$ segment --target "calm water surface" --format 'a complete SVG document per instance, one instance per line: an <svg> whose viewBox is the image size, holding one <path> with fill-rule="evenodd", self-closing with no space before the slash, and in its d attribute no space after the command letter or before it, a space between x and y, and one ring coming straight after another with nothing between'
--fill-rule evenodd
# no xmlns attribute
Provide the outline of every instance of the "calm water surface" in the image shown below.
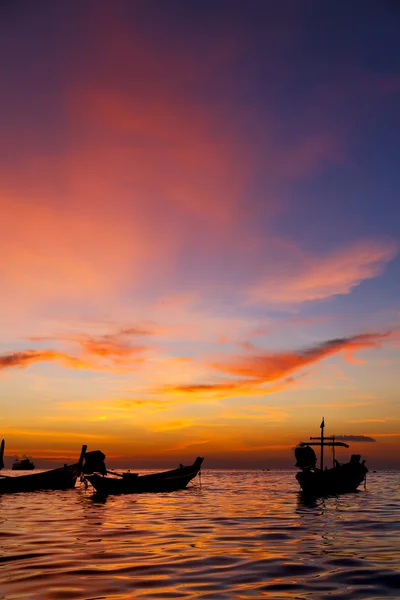
<svg viewBox="0 0 400 600"><path fill-rule="evenodd" d="M400 472L369 473L366 491L306 503L299 494L293 472L264 471L226 472L204 470L201 489L193 487L185 491L168 494L110 497L104 502L97 501L92 492L81 487L69 491L6 495L0 497L0 600L35 599L124 600L134 598L201 598L338 599L400 598Z"/></svg>

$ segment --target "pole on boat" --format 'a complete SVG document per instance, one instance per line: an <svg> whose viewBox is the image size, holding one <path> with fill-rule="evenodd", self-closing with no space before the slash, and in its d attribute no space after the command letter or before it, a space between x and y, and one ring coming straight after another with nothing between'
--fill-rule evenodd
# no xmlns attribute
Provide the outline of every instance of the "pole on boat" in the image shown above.
<svg viewBox="0 0 400 600"><path fill-rule="evenodd" d="M325 428L324 420L324 416L323 418L320 426L321 430L321 453L320 466L321 472L323 469L323 459L324 441L324 426Z"/></svg>
<svg viewBox="0 0 400 600"><path fill-rule="evenodd" d="M81 450L81 454L78 463L79 467L82 467L83 463L83 462L87 448L87 445L83 445Z"/></svg>
<svg viewBox="0 0 400 600"><path fill-rule="evenodd" d="M4 439L3 439L0 446L0 469L1 471L4 467L4 464L3 459L4 453L5 443Z"/></svg>
<svg viewBox="0 0 400 600"><path fill-rule="evenodd" d="M335 467L335 447L350 447L344 442L339 442L335 441L335 436L329 437L324 437L324 429L325 425L323 416L323 418L320 426L321 430L321 437L310 437L311 442L303 443L299 444L302 446L304 445L313 446L320 446L321 455L320 456L320 468L322 472L324 465L324 445L328 446L328 447L332 446L333 452L333 464Z"/></svg>

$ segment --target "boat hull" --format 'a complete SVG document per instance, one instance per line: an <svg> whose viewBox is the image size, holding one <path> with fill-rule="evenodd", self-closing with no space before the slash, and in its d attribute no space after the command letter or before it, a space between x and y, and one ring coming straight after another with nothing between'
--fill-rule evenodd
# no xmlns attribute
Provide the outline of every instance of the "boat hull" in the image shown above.
<svg viewBox="0 0 400 600"><path fill-rule="evenodd" d="M0 477L0 494L6 493L27 492L31 492L43 490L62 490L74 488L81 469L77 466L70 466L68 467L37 473L12 477Z"/></svg>
<svg viewBox="0 0 400 600"><path fill-rule="evenodd" d="M107 495L120 494L132 494L151 493L172 492L185 489L189 483L196 477L200 470L202 459L197 459L193 465L187 467L183 467L170 471L140 476L136 474L125 473L121 478L111 477L106 477L96 474L86 476L87 479L99 494Z"/></svg>
<svg viewBox="0 0 400 600"><path fill-rule="evenodd" d="M296 478L300 485L304 493L317 496L333 494L338 494L355 492L361 483L365 480L365 476L368 470L364 465L347 463L347 464L324 471L318 470L304 470L297 473Z"/></svg>

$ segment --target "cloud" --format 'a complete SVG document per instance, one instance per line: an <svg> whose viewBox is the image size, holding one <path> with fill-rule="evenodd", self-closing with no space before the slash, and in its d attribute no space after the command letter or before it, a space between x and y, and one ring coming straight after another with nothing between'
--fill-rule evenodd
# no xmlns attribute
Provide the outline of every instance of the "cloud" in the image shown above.
<svg viewBox="0 0 400 600"><path fill-rule="evenodd" d="M50 340L77 345L81 350L78 356L52 349L46 350L29 349L6 353L0 356L0 369L19 367L24 368L33 363L42 362L56 362L69 368L79 369L109 370L113 365L117 367L125 366L132 367L134 363L143 361L143 353L148 350L148 346L130 344L128 339L132 336L151 335L150 330L132 328L120 329L117 333L92 336L81 334L76 334L69 336L52 337L46 336L33 336L26 339L39 342Z"/></svg>
<svg viewBox="0 0 400 600"><path fill-rule="evenodd" d="M6 430L6 436L18 436L23 438L28 437L51 438L60 439L60 437L64 439L76 438L81 441L83 437L86 439L104 441L115 439L115 436L108 434L93 434L85 432L85 433L75 431L53 430L55 429L50 430L26 428L20 428L8 427Z"/></svg>
<svg viewBox="0 0 400 600"><path fill-rule="evenodd" d="M377 402L368 402L370 401L362 402L344 401L345 402L340 402L308 403L296 404L292 406L299 408L324 408L328 409L335 408L353 408L363 406L378 404ZM354 421L348 421L351 422L356 422Z"/></svg>
<svg viewBox="0 0 400 600"><path fill-rule="evenodd" d="M387 419L371 418L368 418L364 419L349 419L348 422L351 423L383 423L387 422Z"/></svg>
<svg viewBox="0 0 400 600"><path fill-rule="evenodd" d="M0 370L16 367L24 368L33 363L42 362L58 362L67 367L80 369L87 368L85 362L72 356L51 350L39 351L41 350L22 350L24 351L13 352L6 354L0 355Z"/></svg>
<svg viewBox="0 0 400 600"><path fill-rule="evenodd" d="M400 432L391 432L389 433L373 433L374 437L400 437Z"/></svg>
<svg viewBox="0 0 400 600"><path fill-rule="evenodd" d="M297 249L287 256L284 262L279 262L277 268L271 268L263 280L249 290L249 299L253 302L266 302L270 304L292 304L315 300L321 300L336 295L348 294L363 281L376 277L382 273L385 265L398 254L398 244L392 240L382 240L380 241L360 241L347 248L333 252L329 255L321 256L306 255Z"/></svg>
<svg viewBox="0 0 400 600"><path fill-rule="evenodd" d="M200 445L208 444L211 441L207 439L205 440L200 440L190 441L184 442L169 448L161 449L161 452L165 452L180 451L185 450L190 447Z"/></svg>
<svg viewBox="0 0 400 600"><path fill-rule="evenodd" d="M153 425L150 429L153 432L166 432L179 430L189 428L194 424L195 420L191 418L184 418L158 423Z"/></svg>
<svg viewBox="0 0 400 600"><path fill-rule="evenodd" d="M306 365L314 363L326 357L348 349L357 350L380 346L382 342L390 336L391 332L369 333L356 335L345 338L331 339L304 350L279 353L266 352L258 355L240 357L229 362L214 363L215 369L234 375L248 377L257 382L262 383L279 379L293 372Z"/></svg>
<svg viewBox="0 0 400 600"><path fill-rule="evenodd" d="M31 341L44 341L48 340L72 342L79 345L83 350L85 354L103 357L126 357L144 352L147 348L142 345L132 345L126 340L132 335L150 335L150 331L137 332L141 330L131 329L126 329L113 334L107 334L96 336L91 336L83 334L77 334L69 336L54 337L40 336L34 336L27 338Z"/></svg>
<svg viewBox="0 0 400 600"><path fill-rule="evenodd" d="M286 389L290 386L293 387L298 380L290 377L285 379L277 384L259 387L259 383L249 379L235 381L231 379L221 383L217 382L208 384L195 383L191 384L173 385L161 388L163 392L174 394L183 394L186 400L189 393L197 400L204 400L204 397L210 396L214 399L220 399L232 396L264 396L268 394L278 393ZM173 402L177 402L176 395Z"/></svg>
<svg viewBox="0 0 400 600"><path fill-rule="evenodd" d="M375 442L377 441L373 438L369 436L361 435L338 435L334 437L336 441L343 441L348 442L346 441L359 442Z"/></svg>
<svg viewBox="0 0 400 600"><path fill-rule="evenodd" d="M113 358L114 360L118 358L125 358L142 353L147 349L145 346L137 345L132 345L121 340L121 335L115 334L117 335L105 335L96 337L82 336L76 337L71 340L75 342L81 346L85 354L106 358Z"/></svg>
<svg viewBox="0 0 400 600"><path fill-rule="evenodd" d="M343 338L332 339L302 350L286 352L267 352L235 357L219 362L213 362L210 367L227 375L231 378L209 383L192 383L175 386L172 390L187 393L196 393L205 394L212 393L228 395L260 394L268 394L269 387L260 387L278 380L282 380L281 387L290 385L296 381L291 375L306 366L317 362L329 356L340 353L378 347L391 336L391 331L381 333L366 333Z"/></svg>
<svg viewBox="0 0 400 600"><path fill-rule="evenodd" d="M243 408L234 410L233 409L227 410L223 410L218 416L223 420L255 420L261 422L280 423L286 421L292 414L280 408L265 406L255 406L247 405Z"/></svg>

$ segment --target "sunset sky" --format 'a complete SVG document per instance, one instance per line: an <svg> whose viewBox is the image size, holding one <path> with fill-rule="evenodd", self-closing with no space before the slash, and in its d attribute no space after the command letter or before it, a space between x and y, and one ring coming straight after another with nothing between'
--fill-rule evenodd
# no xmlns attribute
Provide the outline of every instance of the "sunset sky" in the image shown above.
<svg viewBox="0 0 400 600"><path fill-rule="evenodd" d="M40 467L77 458L82 444L105 451L110 465L148 467L190 462L198 455L206 456L204 467L288 467L294 465L293 448L297 442L319 434L320 417L325 416L326 435L369 436L376 442L352 442L350 451L363 454L371 468L400 467L400 139L400 8L396 2L285 0L67 0L11 1L0 3L0 202L1 206L0 319L0 437L6 440L6 457L27 452Z"/></svg>

